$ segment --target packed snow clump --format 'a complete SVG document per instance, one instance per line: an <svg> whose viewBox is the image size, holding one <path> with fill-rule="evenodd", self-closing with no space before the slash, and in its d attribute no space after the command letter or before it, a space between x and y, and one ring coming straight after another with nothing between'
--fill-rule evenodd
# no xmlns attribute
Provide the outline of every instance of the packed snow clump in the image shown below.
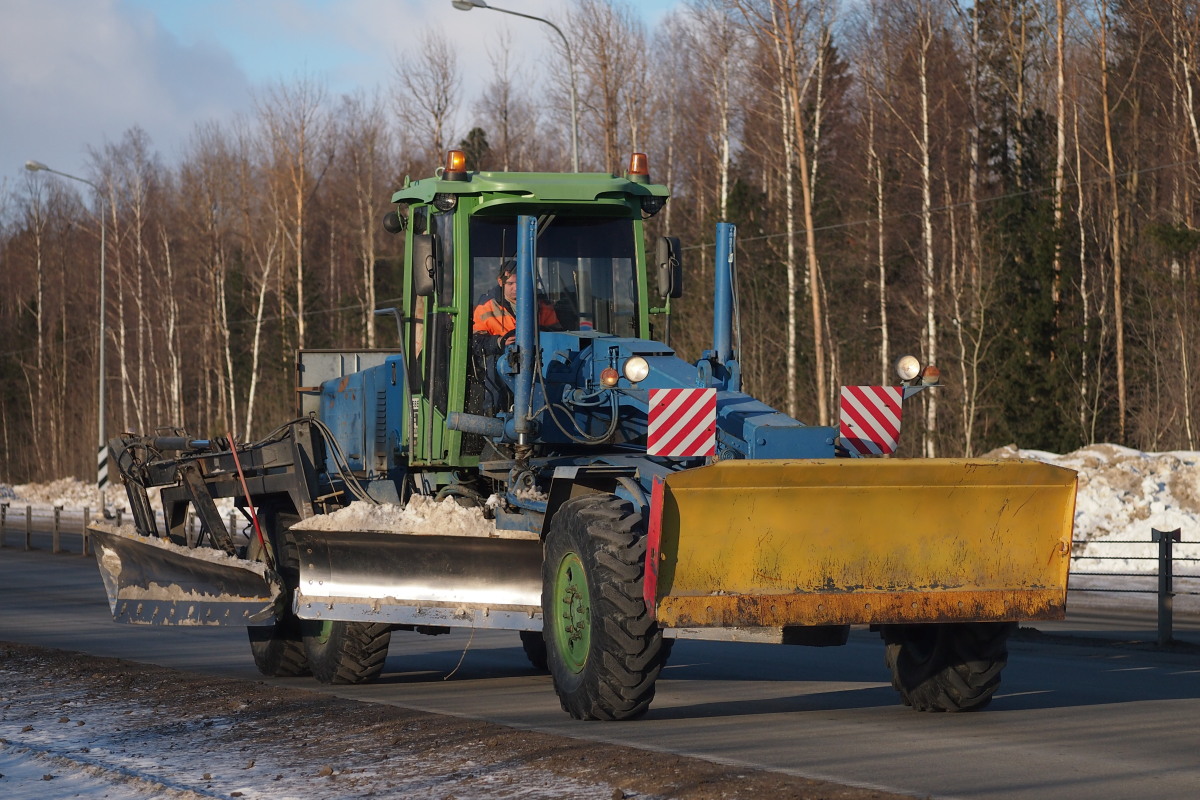
<svg viewBox="0 0 1200 800"><path fill-rule="evenodd" d="M496 537L498 532L493 521L485 518L482 509L464 507L450 499L440 502L430 497L415 494L406 506L391 504L375 504L359 501L330 514L313 516L294 525L293 529L318 530L342 530L409 533L460 536Z"/></svg>

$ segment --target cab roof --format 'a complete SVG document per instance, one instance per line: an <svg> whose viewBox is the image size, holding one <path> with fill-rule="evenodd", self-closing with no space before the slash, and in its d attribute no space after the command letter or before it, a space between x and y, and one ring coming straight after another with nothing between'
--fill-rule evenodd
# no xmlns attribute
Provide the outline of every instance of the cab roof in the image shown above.
<svg viewBox="0 0 1200 800"><path fill-rule="evenodd" d="M405 186L393 194L392 203L431 203L436 194L473 195L504 195L534 202L580 202L593 201L623 195L629 197L669 197L669 190L663 185L639 182L605 173L563 173L495 172L486 171L466 173L467 180L446 180L439 176L410 182L406 179Z"/></svg>

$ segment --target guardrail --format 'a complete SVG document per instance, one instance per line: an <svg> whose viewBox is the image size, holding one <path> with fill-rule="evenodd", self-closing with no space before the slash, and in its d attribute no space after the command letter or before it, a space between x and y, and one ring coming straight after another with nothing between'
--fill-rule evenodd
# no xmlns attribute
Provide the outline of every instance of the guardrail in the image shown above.
<svg viewBox="0 0 1200 800"><path fill-rule="evenodd" d="M1176 555L1174 545L1183 543L1180 529L1162 531L1152 528L1150 540L1074 540L1073 545L1100 548L1110 545L1144 545L1147 549L1147 556L1123 554L1118 556L1073 554L1070 590L1080 592L1143 594L1157 595L1157 641L1159 646L1170 645L1173 640L1173 622L1174 596L1200 596L1200 590L1177 590L1176 579L1200 582L1200 572L1176 572L1176 564L1200 564L1200 558ZM1140 562L1157 561L1155 572L1080 571L1073 566L1080 561L1098 562L1115 561L1123 562L1136 561ZM1078 579L1087 577L1117 579L1157 579L1156 588L1139 588L1127 586L1082 586L1074 585Z"/></svg>
<svg viewBox="0 0 1200 800"><path fill-rule="evenodd" d="M56 554L77 552L84 556L92 556L90 538L88 530L92 516L92 508L69 509L64 506L47 507L28 504L14 504L0 501L0 548L8 547L15 536L19 544L11 545L26 551L40 549L33 544L34 533L50 535L50 551ZM191 538L199 533L199 525L193 513L189 512L186 522L186 528ZM229 511L227 523L230 531L238 531L237 522L239 515L234 511ZM122 509L117 509L110 521L118 526L122 525L127 512ZM73 539L79 543L78 551L68 545ZM157 522L165 526L161 513L156 513Z"/></svg>

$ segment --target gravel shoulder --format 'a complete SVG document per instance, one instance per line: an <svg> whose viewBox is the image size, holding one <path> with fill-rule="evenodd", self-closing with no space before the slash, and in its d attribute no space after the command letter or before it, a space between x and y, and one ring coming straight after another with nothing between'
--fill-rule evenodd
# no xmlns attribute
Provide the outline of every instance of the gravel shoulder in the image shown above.
<svg viewBox="0 0 1200 800"><path fill-rule="evenodd" d="M16 644L0 643L0 764L25 764L0 777L0 795L13 800L50 797L129 798L151 797L334 800L349 797L436 799L467 798L678 798L682 800L752 799L861 800L905 797L869 789L843 786L783 774L510 728L496 724L338 698L303 689L286 690L259 682L218 678L126 661ZM80 776L108 787L88 793L73 791Z"/></svg>

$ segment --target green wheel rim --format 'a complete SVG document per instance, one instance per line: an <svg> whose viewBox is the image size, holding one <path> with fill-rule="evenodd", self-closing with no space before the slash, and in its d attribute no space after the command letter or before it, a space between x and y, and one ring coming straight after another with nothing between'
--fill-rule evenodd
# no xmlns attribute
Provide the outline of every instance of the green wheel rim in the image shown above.
<svg viewBox="0 0 1200 800"><path fill-rule="evenodd" d="M312 638L322 645L327 643L330 637L332 630L332 621L323 621L310 623L313 625L313 631Z"/></svg>
<svg viewBox="0 0 1200 800"><path fill-rule="evenodd" d="M572 673L579 673L585 666L590 648L590 599L584 567L578 555L569 551L560 561L554 584L554 594L557 608L553 621L555 646L564 663Z"/></svg>

